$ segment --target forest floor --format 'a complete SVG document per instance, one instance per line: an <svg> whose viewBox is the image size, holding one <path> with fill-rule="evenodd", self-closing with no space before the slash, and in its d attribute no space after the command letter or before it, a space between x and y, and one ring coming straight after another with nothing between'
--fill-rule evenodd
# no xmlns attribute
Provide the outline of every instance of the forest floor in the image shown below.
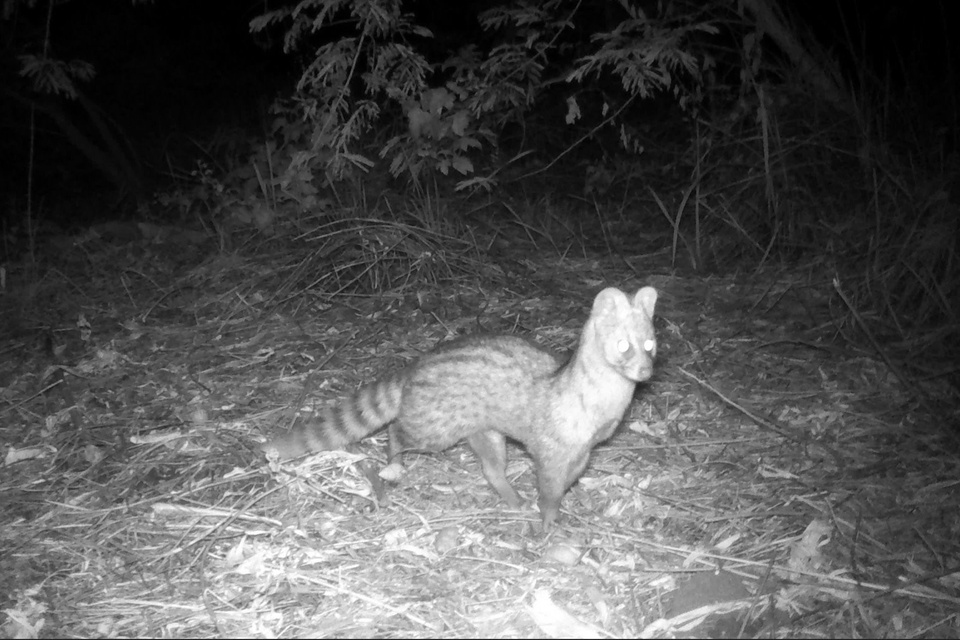
<svg viewBox="0 0 960 640"><path fill-rule="evenodd" d="M431 250L432 259L450 268L433 282L423 270L411 281L383 269L378 294L329 296L310 284L330 274L316 246L265 246L255 252L224 252L182 229L137 227L134 232L64 240L37 266L9 273L29 286L0 298L0 438L4 459L0 474L0 633L4 637L386 637L960 637L960 449L957 431L929 401L949 395L930 382L920 389L877 354L838 339L832 274L820 264L710 277L673 270L660 255L575 256L529 247L476 260L443 256L443 242ZM658 362L615 435L595 449L586 472L563 499L559 527L540 531L533 464L521 447L510 448L508 476L527 504L518 511L501 505L463 444L439 454L407 454L405 475L379 492L374 472L386 458L384 433L343 451L323 452L284 465L264 459L258 445L305 413L408 361L450 336L481 330L524 334L559 353L574 348L595 293L609 285L631 293L644 284L657 287Z"/></svg>

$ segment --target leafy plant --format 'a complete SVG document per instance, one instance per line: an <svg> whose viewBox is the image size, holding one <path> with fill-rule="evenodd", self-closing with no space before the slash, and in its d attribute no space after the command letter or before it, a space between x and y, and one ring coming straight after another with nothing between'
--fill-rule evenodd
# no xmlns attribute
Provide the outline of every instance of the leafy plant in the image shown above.
<svg viewBox="0 0 960 640"><path fill-rule="evenodd" d="M374 168L376 156L387 161L393 177L407 176L421 190L423 177L456 174L462 177L459 188L494 187L499 167L489 162L497 149L498 133L509 122L525 123L546 102L566 104L565 122L571 125L584 115L576 95L556 96L556 89L596 82L601 75L617 77L627 97L613 115L604 114L597 128L613 123L635 97L645 98L667 89L684 98L680 77L697 75L698 62L685 48L690 33L711 31L710 25L682 15L667 21L651 18L637 6L624 2L622 19L609 25L594 21L599 30L594 34L575 28L578 20L600 5L579 0L552 0L538 4L516 3L494 7L476 16L479 24L493 44L468 43L433 60L425 51L434 34L403 9L399 0L303 0L256 18L250 26L257 32L280 27L285 30L284 49L290 52L304 50L317 40L328 40L317 47L300 80L293 104L305 130L290 117L279 128L294 127L304 136L280 179L285 183L320 176L319 189ZM626 148L638 150L640 146L624 127L619 137ZM372 134L376 129L394 132L382 143ZM483 160L488 175L478 176L478 160ZM566 151L585 140L590 134L572 142ZM295 137L277 130L290 143Z"/></svg>
<svg viewBox="0 0 960 640"><path fill-rule="evenodd" d="M6 77L0 92L15 104L25 108L24 118L29 134L27 214L33 216L33 179L36 168L38 117L55 125L61 136L99 172L115 185L123 196L137 196L141 190L142 179L136 155L114 123L104 116L102 111L81 89L81 84L92 81L96 75L95 66L84 60L61 60L54 55L51 28L56 2L47 2L39 44L18 42L17 29L28 29L31 22L28 13L34 3L8 1L2 17L9 27L1 31L7 51L18 51L16 58L19 64L18 79ZM68 108L67 102L78 105L85 119L75 117L76 110Z"/></svg>

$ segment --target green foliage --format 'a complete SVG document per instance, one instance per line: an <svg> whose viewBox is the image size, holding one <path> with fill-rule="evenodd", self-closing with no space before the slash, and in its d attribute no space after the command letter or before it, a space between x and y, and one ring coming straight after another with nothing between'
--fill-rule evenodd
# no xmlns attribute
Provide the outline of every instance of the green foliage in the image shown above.
<svg viewBox="0 0 960 640"><path fill-rule="evenodd" d="M76 99L77 93L74 80L87 81L93 80L96 74L94 67L87 62L75 60L68 62L32 55L22 55L17 57L21 64L20 75L31 80L34 91L41 94L61 95L70 99Z"/></svg>
<svg viewBox="0 0 960 640"><path fill-rule="evenodd" d="M106 179L113 183L121 195L136 200L143 183L137 155L105 111L80 90L79 84L92 81L96 75L95 66L83 60L60 60L52 52L56 49L51 29L57 8L63 4L49 0L41 12L32 0L8 0L0 17L0 35L4 50L11 57L10 64L0 65L0 92L13 108L6 117L19 120L5 125L29 132L24 162L27 169L25 215L32 217L35 213L36 168L46 163L37 161L38 153L49 141L45 139L51 130L56 130L55 146L69 145ZM23 82L13 76L15 68L18 76L28 81ZM12 63L14 55L18 64Z"/></svg>
<svg viewBox="0 0 960 640"><path fill-rule="evenodd" d="M710 32L709 25L674 17L670 24L650 17L628 3L622 3L621 21L591 34L574 26L600 4L566 0L498 5L477 16L476 42L465 42L455 50L435 53L432 32L403 11L399 0L303 0L258 17L251 24L252 30L284 29L284 49L289 52L311 51L292 103L274 128L284 143L299 147L281 173L282 183L302 185L315 180L313 189L323 189L345 178L355 178L376 166L375 157L385 161L393 177L405 177L422 190L424 180L454 174L461 177L460 188L494 187L498 136L508 122L524 123L547 102L555 103L557 85L572 93L610 73L628 96L647 97L667 89L682 97L681 75L697 76L696 58L684 48L692 31ZM567 104L566 125L575 122L584 112L575 95L558 98ZM625 136L621 136L628 148L638 148ZM481 166L491 173L477 176ZM591 19L598 28L608 26ZM386 141L378 135L388 131Z"/></svg>
<svg viewBox="0 0 960 640"><path fill-rule="evenodd" d="M685 104L690 96L681 96L680 77L697 77L699 73L698 61L692 52L681 48L688 36L696 32L716 35L717 29L707 22L695 22L685 26L673 27L649 19L641 9L625 4L630 16L609 32L596 34L592 39L601 45L596 52L584 56L577 61L576 67L569 77L570 81L581 81L591 75L599 76L601 71L608 68L621 80L623 88L628 96L650 97L659 91L671 90L682 99L681 104Z"/></svg>
<svg viewBox="0 0 960 640"><path fill-rule="evenodd" d="M310 125L310 131L301 131L296 124L297 133L305 133L307 138L296 141L305 145L301 153L294 153L282 179L288 181L320 170L329 183L354 172L368 170L374 163L358 150L359 141L377 121L381 114L379 100L410 101L424 88L429 66L408 42L414 37L429 38L430 32L412 23L410 16L400 13L400 2L356 2L306 0L293 6L271 12L251 22L255 32L278 22L289 23L284 40L285 51L297 50L308 35L318 32L346 13L353 28L350 35L338 38L319 47L298 83L295 101L297 115ZM289 121L278 122L278 131L288 142L295 136L282 129Z"/></svg>

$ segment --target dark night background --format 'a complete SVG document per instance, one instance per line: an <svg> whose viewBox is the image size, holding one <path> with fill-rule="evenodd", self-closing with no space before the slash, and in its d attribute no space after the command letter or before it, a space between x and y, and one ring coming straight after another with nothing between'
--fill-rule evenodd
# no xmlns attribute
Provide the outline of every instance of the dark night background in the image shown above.
<svg viewBox="0 0 960 640"><path fill-rule="evenodd" d="M188 170L209 144L210 137L229 131L263 137L271 122L267 109L274 99L291 94L303 58L282 53L279 29L252 35L248 23L265 7L259 3L166 1L134 5L123 0L78 0L57 6L51 35L55 58L88 60L96 69L96 79L78 85L127 138L143 165L145 193L168 184L172 172ZM943 49L943 42L955 42L935 10L905 2L839 2L819 1L788 4L844 64L848 82L857 83L854 65L843 58L848 48L840 45L849 34L862 38L877 73L885 73L899 94L890 97L924 106L949 131L956 106L945 102L955 94L942 88L952 81L951 57ZM40 117L36 166L36 193L61 223L85 223L124 213L108 207L110 186L68 143L57 144L57 132ZM453 48L477 33L476 13L492 3L452 3L440 1L405 4L435 35L435 49ZM4 194L21 200L25 191L29 118L23 106L9 100L1 113ZM5 25L9 40L4 70L8 84L16 71L13 44L35 52L43 32L22 30L23 19L17 29ZM44 5L25 12L37 30L43 25ZM70 200L69 213L57 205Z"/></svg>

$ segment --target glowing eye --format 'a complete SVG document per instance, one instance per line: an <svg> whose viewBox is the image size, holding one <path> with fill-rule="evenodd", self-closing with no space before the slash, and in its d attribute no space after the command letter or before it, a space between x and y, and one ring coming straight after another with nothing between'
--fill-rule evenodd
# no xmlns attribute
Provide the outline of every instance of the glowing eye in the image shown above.
<svg viewBox="0 0 960 640"><path fill-rule="evenodd" d="M644 351L649 353L653 351L655 347L655 342L652 338L644 341L643 347Z"/></svg>
<svg viewBox="0 0 960 640"><path fill-rule="evenodd" d="M627 353L630 349L630 342L624 338L617 341L617 350L622 354Z"/></svg>

